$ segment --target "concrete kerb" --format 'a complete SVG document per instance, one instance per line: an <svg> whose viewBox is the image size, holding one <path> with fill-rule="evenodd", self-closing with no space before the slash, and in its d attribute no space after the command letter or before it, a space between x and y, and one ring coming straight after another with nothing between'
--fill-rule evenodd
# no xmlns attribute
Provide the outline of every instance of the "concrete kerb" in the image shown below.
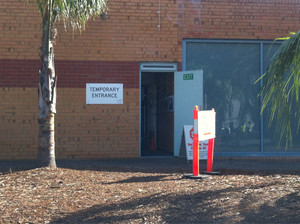
<svg viewBox="0 0 300 224"><path fill-rule="evenodd" d="M130 169L135 170L143 170L149 172L171 171L172 172L192 172L192 162L188 164L186 158L173 158L146 158L124 159L110 159L88 160L57 160L57 165L58 167L74 169L94 169L98 170L102 169L111 170L123 168L129 171ZM290 159L278 160L258 159L214 159L213 170L230 170L253 171L296 171L300 172L300 159ZM12 171L19 170L34 169L35 160L0 160L0 171L5 172L11 169ZM200 167L201 171L206 171L206 161L200 160Z"/></svg>

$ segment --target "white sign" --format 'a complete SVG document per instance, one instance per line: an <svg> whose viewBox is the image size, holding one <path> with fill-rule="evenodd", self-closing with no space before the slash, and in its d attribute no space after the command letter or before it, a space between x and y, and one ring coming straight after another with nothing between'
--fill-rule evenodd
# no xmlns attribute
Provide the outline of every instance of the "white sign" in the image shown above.
<svg viewBox="0 0 300 224"><path fill-rule="evenodd" d="M115 83L87 83L86 86L86 103L89 104L123 104L123 84Z"/></svg>
<svg viewBox="0 0 300 224"><path fill-rule="evenodd" d="M214 110L207 110L203 111L199 111L198 114L198 137L199 141L201 141L215 138L216 133L215 129L216 119L216 114Z"/></svg>
<svg viewBox="0 0 300 224"><path fill-rule="evenodd" d="M193 160L193 126L191 125L184 125L185 144L186 150L187 160ZM199 158L200 160L204 160L207 159L208 145L208 140L203 141L199 142Z"/></svg>

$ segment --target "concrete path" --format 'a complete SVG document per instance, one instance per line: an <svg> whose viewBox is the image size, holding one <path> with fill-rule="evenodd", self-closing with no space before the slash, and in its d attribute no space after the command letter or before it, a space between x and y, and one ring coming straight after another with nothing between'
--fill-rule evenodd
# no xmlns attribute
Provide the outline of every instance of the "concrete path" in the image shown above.
<svg viewBox="0 0 300 224"><path fill-rule="evenodd" d="M168 158L148 158L126 159L112 159L90 160L57 160L57 165L58 167L74 169L109 170L121 169L152 172L160 171L177 172L192 172L192 161L190 161L188 165L186 158L177 158L172 157ZM213 170L219 170L264 171L287 171L300 172L300 159L290 159L278 160L258 159L254 160L244 159L215 159L213 166ZM0 171L7 171L10 169L15 170L32 169L36 167L35 161L29 160L20 160L16 161L0 161ZM206 161L200 161L201 170L206 170Z"/></svg>

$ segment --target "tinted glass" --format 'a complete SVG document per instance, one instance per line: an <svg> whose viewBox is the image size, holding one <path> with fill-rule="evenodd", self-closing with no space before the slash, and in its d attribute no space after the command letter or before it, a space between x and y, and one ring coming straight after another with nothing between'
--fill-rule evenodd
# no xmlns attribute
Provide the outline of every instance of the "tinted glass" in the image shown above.
<svg viewBox="0 0 300 224"><path fill-rule="evenodd" d="M216 130L217 134L215 146L215 151L228 152L255 152L260 151L260 104L258 94L260 86L253 83L260 77L260 44L215 43L196 43L188 42L186 46L186 70L190 70L203 69L204 76L205 108L208 109L215 108L217 116Z"/></svg>

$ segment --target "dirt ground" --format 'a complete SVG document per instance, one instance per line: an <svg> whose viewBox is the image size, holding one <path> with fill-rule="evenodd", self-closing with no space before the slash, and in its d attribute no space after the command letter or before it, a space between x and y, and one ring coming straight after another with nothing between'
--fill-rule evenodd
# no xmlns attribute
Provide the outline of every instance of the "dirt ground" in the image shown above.
<svg viewBox="0 0 300 224"><path fill-rule="evenodd" d="M76 169L64 168L37 168L19 171L7 170L0 175L0 223L300 223L300 173L296 171L286 172L221 170L221 175L213 176L200 180L194 180L183 178L183 173L177 170L159 171L140 170L129 168Z"/></svg>

